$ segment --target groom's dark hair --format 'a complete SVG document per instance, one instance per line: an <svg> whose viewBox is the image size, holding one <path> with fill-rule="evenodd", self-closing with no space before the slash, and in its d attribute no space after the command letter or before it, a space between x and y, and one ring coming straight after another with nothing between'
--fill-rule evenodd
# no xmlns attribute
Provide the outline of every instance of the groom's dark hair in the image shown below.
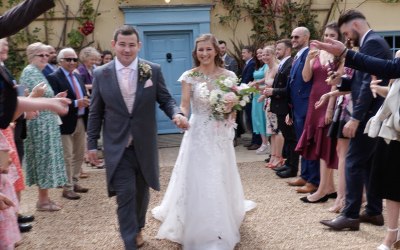
<svg viewBox="0 0 400 250"><path fill-rule="evenodd" d="M116 29L114 33L114 41L117 41L118 37L119 34L126 36L134 34L137 36L137 40L138 42L140 41L138 32L133 26L127 25L123 25Z"/></svg>

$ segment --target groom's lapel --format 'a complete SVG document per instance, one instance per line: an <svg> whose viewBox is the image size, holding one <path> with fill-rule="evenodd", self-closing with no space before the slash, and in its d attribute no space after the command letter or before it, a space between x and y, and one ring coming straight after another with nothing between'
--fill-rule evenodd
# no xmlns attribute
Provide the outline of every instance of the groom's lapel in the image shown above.
<svg viewBox="0 0 400 250"><path fill-rule="evenodd" d="M142 62L142 61L139 57L138 61L137 74L137 83L135 99L134 104L133 111L133 113L138 105L139 105L142 98L142 95L146 79L141 79L140 74L140 66Z"/></svg>

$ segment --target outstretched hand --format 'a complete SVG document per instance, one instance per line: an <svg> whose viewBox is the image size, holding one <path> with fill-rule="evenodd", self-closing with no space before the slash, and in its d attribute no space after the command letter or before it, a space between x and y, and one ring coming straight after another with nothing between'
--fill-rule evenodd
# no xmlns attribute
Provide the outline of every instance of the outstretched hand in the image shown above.
<svg viewBox="0 0 400 250"><path fill-rule="evenodd" d="M60 115L64 115L68 113L69 105L70 103L71 105L71 100L67 98L63 97L55 97L53 98L49 98L49 103L50 105L49 110L56 113Z"/></svg>
<svg viewBox="0 0 400 250"><path fill-rule="evenodd" d="M38 84L32 89L31 95L30 93L30 97L42 97L44 94L47 88L47 85L43 82L42 82Z"/></svg>
<svg viewBox="0 0 400 250"><path fill-rule="evenodd" d="M328 38L325 39L326 42L321 42L317 40L312 40L310 44L310 46L313 46L319 49L327 51L327 52L332 54L335 56L340 56L346 47L344 44L339 41Z"/></svg>
<svg viewBox="0 0 400 250"><path fill-rule="evenodd" d="M317 109L324 105L329 99L330 98L330 94L328 93L324 93L326 94L323 94L320 98L315 104L314 107L315 105L315 109Z"/></svg>

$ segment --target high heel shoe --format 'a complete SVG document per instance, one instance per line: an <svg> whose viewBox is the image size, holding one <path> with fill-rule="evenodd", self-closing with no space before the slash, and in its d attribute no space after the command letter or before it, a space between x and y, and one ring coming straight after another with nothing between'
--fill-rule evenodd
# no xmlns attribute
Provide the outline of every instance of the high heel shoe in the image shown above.
<svg viewBox="0 0 400 250"><path fill-rule="evenodd" d="M278 159L278 160L275 164L271 162L273 162L272 158L269 163L267 163L266 167L269 168L273 169L279 167L283 165L285 161L285 159L280 156L281 157L276 157L276 156L274 157Z"/></svg>
<svg viewBox="0 0 400 250"><path fill-rule="evenodd" d="M377 247L377 250L391 250L392 248L395 249L400 249L400 238L399 229L397 228L395 229L387 228L387 231L390 232L397 232L396 242L392 243L390 247L384 244L382 244Z"/></svg>

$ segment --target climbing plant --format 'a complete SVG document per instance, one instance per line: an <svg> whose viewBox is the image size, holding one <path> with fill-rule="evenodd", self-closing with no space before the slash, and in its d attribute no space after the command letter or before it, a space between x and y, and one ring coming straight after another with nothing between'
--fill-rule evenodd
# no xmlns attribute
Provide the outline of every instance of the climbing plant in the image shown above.
<svg viewBox="0 0 400 250"><path fill-rule="evenodd" d="M258 47L272 41L275 41L282 38L286 38L290 36L291 32L295 27L304 26L310 30L311 38L319 38L319 33L317 27L316 15L311 9L311 4L310 0L299 1L295 2L288 0L250 0L246 1L234 0L219 0L220 4L224 7L225 13L216 15L219 19L220 24L231 29L233 35L232 42L236 52L231 54L241 61L241 56L238 49L243 44L241 40L244 37L237 37L236 30L239 24L244 21L251 21L252 25L251 33L248 35L254 46Z"/></svg>
<svg viewBox="0 0 400 250"><path fill-rule="evenodd" d="M96 19L100 14L98 10L101 2L101 0L96 0L97 4L95 7L94 0L79 0L78 9L73 12L68 5L65 0L56 0L56 4L61 7L63 17L57 17L58 20L64 20L63 30L55 36L51 21L55 19L54 9L47 11L39 20L44 22L37 22L22 30L9 38L9 58L5 63L16 77L26 65L25 47L29 44L40 41L46 44L50 44L57 48L68 46L72 47L79 51L82 48L90 45L94 43L94 39L93 32L95 28ZM23 0L0 0L0 6L8 10Z"/></svg>

